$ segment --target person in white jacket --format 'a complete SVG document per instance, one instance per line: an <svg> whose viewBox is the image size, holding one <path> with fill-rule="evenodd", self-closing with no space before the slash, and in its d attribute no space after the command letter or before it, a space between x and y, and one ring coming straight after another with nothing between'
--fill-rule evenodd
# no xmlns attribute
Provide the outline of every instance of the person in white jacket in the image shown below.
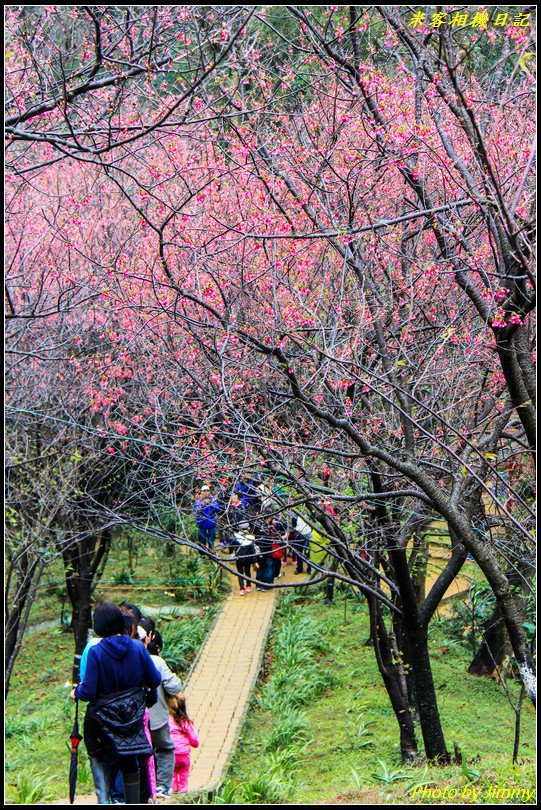
<svg viewBox="0 0 541 810"><path fill-rule="evenodd" d="M310 556L310 541L312 537L312 528L299 516L293 516L291 522L294 537L292 545L297 557L296 569L293 574L300 574L304 572L303 563L306 562L306 571L309 575L311 569L309 560Z"/></svg>
<svg viewBox="0 0 541 810"><path fill-rule="evenodd" d="M238 531L234 536L238 544L236 554L236 565L238 573L239 589L239 594L242 595L252 590L250 579L252 575L251 568L257 565L257 552L255 544L255 536L244 531Z"/></svg>
<svg viewBox="0 0 541 810"><path fill-rule="evenodd" d="M150 717L149 722L150 732L155 755L156 769L156 798L169 798L172 794L172 786L175 763L175 749L169 728L169 710L166 700L166 696L172 696L182 691L182 685L178 676L174 674L160 655L164 643L158 631L152 630L147 634L147 649L156 668L163 678L157 690L158 696L157 702L149 708Z"/></svg>

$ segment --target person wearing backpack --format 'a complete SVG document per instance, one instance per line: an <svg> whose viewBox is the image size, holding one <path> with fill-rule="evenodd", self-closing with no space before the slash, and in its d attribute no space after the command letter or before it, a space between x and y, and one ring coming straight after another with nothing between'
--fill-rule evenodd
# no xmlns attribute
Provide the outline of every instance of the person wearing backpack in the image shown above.
<svg viewBox="0 0 541 810"><path fill-rule="evenodd" d="M151 755L153 751L144 734L145 688L154 689L160 684L161 677L145 647L126 633L124 617L117 605L105 603L95 607L93 625L95 633L102 640L89 649L84 678L72 691L72 698L90 702L84 720L84 739L90 758L96 793L100 804L110 803L111 769L113 762L117 761L123 777L126 804L140 804L141 760Z"/></svg>
<svg viewBox="0 0 541 810"><path fill-rule="evenodd" d="M291 521L294 534L293 536L292 545L295 551L297 560L296 567L293 574L299 574L304 573L303 563L306 563L306 573L310 574L311 570L309 559L310 551L309 546L312 535L312 531L309 525L300 517L294 516Z"/></svg>
<svg viewBox="0 0 541 810"><path fill-rule="evenodd" d="M272 557L273 545L272 532L264 515L261 519L254 523L254 533L259 554L257 559L258 567L256 578L256 590L261 591L268 591L274 580L274 561Z"/></svg>
<svg viewBox="0 0 541 810"><path fill-rule="evenodd" d="M276 579L282 576L282 562L284 550L287 549L286 536L287 526L273 516L269 516L267 523L272 542L271 552L271 556L273 564L273 578Z"/></svg>
<svg viewBox="0 0 541 810"><path fill-rule="evenodd" d="M252 578L252 566L257 567L257 550L255 544L255 536L244 531L235 532L235 539L238 544L236 551L236 565L238 573L239 589L239 594L243 595L253 589L249 579L245 577Z"/></svg>

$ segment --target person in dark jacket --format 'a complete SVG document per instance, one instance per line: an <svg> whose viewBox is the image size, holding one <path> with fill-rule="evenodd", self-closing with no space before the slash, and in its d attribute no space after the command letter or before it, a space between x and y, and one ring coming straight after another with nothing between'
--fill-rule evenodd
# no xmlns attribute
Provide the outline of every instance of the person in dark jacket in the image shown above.
<svg viewBox="0 0 541 810"><path fill-rule="evenodd" d="M261 512L262 502L261 493L258 488L257 482L250 478L244 474L242 474L234 489L234 493L240 500L246 516L245 519L250 520L256 517Z"/></svg>
<svg viewBox="0 0 541 810"><path fill-rule="evenodd" d="M98 804L110 803L110 781L112 764L116 760L123 775L125 800L128 805L140 803L140 773L138 757L147 757L153 753L144 733L143 718L145 707L144 686L155 690L163 680L144 645L125 634L124 618L119 608L110 602L97 606L94 612L94 631L102 640L89 650L84 680L73 690L72 696L89 703L84 722L84 739L90 758Z"/></svg>
<svg viewBox="0 0 541 810"><path fill-rule="evenodd" d="M256 590L261 591L265 591L269 590L274 581L274 565L272 556L273 546L273 541L269 527L264 516L254 523L254 533L256 540L256 544L259 551L259 555L257 559L258 568L256 576Z"/></svg>
<svg viewBox="0 0 541 810"><path fill-rule="evenodd" d="M252 576L251 567L256 564L257 558L257 553L255 545L255 536L244 531L238 531L235 536L238 545L236 553L236 565L238 573L239 589L239 594L242 595L252 590L252 586L250 580ZM245 577L249 578L245 582Z"/></svg>

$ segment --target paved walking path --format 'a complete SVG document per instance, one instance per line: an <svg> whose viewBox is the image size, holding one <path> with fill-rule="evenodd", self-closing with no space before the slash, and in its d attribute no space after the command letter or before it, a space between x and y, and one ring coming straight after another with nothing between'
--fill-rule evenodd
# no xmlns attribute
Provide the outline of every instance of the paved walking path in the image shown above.
<svg viewBox="0 0 541 810"><path fill-rule="evenodd" d="M259 671L276 600L276 591L259 592L255 590L240 596L236 582L197 660L186 685L188 714L193 718L200 740L200 747L192 752L192 762L189 780L190 791L211 790L217 787L223 775L240 730ZM288 573L282 581L293 579Z"/></svg>

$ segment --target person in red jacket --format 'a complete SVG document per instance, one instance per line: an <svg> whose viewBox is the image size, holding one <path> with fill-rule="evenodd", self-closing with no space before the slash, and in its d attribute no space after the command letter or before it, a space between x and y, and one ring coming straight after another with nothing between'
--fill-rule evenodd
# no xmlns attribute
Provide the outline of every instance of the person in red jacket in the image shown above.
<svg viewBox="0 0 541 810"><path fill-rule="evenodd" d="M165 696L170 710L169 725L170 732L175 748L175 766L172 787L172 792L188 793L188 779L190 764L190 749L199 747L199 739L193 723L187 715L185 697L182 692L172 696Z"/></svg>

